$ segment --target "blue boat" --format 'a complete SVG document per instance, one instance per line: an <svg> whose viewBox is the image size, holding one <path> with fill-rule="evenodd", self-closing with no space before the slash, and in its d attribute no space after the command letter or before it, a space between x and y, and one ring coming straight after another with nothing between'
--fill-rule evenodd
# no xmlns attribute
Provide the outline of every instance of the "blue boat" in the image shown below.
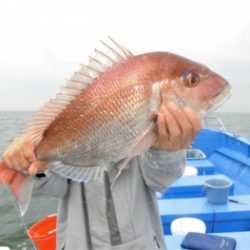
<svg viewBox="0 0 250 250"><path fill-rule="evenodd" d="M182 249L180 245L185 235L174 235L171 232L171 223L178 218L195 218L201 220L205 225L207 234L216 234L230 237L235 239L237 243L236 250L245 250L250 249L250 143L245 138L239 137L222 130L204 128L193 142L191 149L187 150L187 166L191 166L197 169L197 175L189 176L183 176L172 185L163 195L158 202L166 240L168 249L173 250L177 250ZM205 190L205 182L212 179L226 180L233 184L228 189L229 195L225 204L215 204L208 200Z"/></svg>

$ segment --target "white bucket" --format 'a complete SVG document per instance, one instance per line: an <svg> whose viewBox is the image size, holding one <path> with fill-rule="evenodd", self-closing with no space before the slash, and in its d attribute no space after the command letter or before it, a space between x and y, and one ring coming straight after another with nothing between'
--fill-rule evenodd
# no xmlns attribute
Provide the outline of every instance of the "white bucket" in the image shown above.
<svg viewBox="0 0 250 250"><path fill-rule="evenodd" d="M171 234L174 235L185 235L190 232L205 233L206 233L206 227L205 223L201 220L196 218L186 217L182 218L179 218L172 221L170 229L171 229Z"/></svg>
<svg viewBox="0 0 250 250"><path fill-rule="evenodd" d="M184 171L183 176L195 176L199 173L198 172L197 168L196 168L192 166L186 166Z"/></svg>

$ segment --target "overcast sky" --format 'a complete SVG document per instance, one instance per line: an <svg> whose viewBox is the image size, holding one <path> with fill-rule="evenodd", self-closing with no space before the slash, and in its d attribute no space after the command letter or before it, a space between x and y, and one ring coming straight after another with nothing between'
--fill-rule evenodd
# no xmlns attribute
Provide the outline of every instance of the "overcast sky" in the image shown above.
<svg viewBox="0 0 250 250"><path fill-rule="evenodd" d="M55 96L57 91L77 68L79 63L86 61L87 55L93 54L93 50L100 39L104 39L109 35L127 47L135 54L159 50L168 51L182 55L206 65L229 80L233 88L232 98L219 110L224 111L250 111L250 103L249 99L250 91L250 1L210 0L182 0L147 0L141 1L137 0L85 0L77 1L73 0L63 1L44 0L38 1L34 0L0 1L0 110L36 110L48 99Z"/></svg>

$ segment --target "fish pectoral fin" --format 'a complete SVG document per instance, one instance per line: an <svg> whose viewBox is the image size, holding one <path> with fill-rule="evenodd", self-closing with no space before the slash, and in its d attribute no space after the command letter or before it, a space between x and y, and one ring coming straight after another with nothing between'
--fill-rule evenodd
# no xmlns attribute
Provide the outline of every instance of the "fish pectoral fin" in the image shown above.
<svg viewBox="0 0 250 250"><path fill-rule="evenodd" d="M33 177L27 175L23 175L23 174L15 170L8 168L1 160L0 162L0 184L6 184L10 186L12 192L15 197L22 216L24 215L28 208L31 199L33 186Z"/></svg>
<svg viewBox="0 0 250 250"><path fill-rule="evenodd" d="M153 130L153 125L144 135L129 156L121 161L118 166L118 171L112 182L111 186L112 188L115 182L118 178L122 172L126 167L129 161L134 157L148 150L153 144L156 140L156 135L154 131Z"/></svg>

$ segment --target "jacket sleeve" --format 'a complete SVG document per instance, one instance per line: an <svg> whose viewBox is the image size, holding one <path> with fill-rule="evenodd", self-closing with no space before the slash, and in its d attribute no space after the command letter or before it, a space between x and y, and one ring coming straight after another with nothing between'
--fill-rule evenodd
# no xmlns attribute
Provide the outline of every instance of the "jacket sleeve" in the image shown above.
<svg viewBox="0 0 250 250"><path fill-rule="evenodd" d="M170 152L161 150L150 149L142 155L141 171L146 184L148 186L153 190L159 192L164 192L166 188L170 186L175 180L182 176L185 168L185 151L183 150L178 151L174 152Z"/></svg>
<svg viewBox="0 0 250 250"><path fill-rule="evenodd" d="M49 195L57 197L62 197L67 193L68 189L68 181L67 179L62 177L57 174L48 170L44 172L44 173L36 175L34 179L33 193L34 195L38 195L42 194Z"/></svg>

